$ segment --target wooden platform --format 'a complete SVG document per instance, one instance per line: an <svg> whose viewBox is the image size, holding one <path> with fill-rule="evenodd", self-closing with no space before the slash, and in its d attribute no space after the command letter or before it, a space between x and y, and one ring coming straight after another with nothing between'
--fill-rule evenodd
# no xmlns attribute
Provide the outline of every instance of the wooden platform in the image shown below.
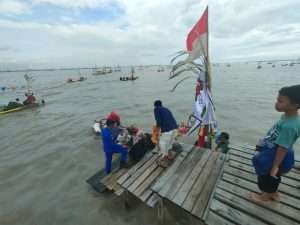
<svg viewBox="0 0 300 225"><path fill-rule="evenodd" d="M177 160L155 184L152 188L152 190L165 200L167 200L185 210L189 213L198 218L203 220L206 213L206 210L213 192L217 180L221 172L225 158L225 155L219 152L214 152L207 149L201 149L190 146L191 149L189 153Z"/></svg>
<svg viewBox="0 0 300 225"><path fill-rule="evenodd" d="M148 206L152 207L156 204L159 199L155 192L151 188L156 181L168 168L159 167L156 162L159 158L158 154L154 154L150 152L150 153L145 156L139 163L124 174L119 178L117 183L124 189L147 204ZM186 147L184 144L182 150L176 156L174 163L181 159L185 157L191 149Z"/></svg>
<svg viewBox="0 0 300 225"><path fill-rule="evenodd" d="M257 180L251 160L255 152L253 147L249 146L231 146L227 155L209 150L197 149L190 145L183 145L182 152L179 153L171 166L166 169L158 166L156 162L158 155L151 152L147 153L141 161L128 170L128 169L117 170L105 177L102 181L109 189L115 191L115 194L130 193L152 208L156 205L158 209L163 207L175 206L176 210L179 209L178 215L187 215L201 224L214 225L235 224L264 225L268 224L277 225L287 225L300 224L300 161L296 162L295 167L289 173L282 177L282 182L279 187L280 198L280 202L269 202L261 204L255 203L248 198L249 192L259 192L257 185Z"/></svg>
<svg viewBox="0 0 300 225"><path fill-rule="evenodd" d="M279 187L280 198L280 202L270 202L259 204L252 202L248 196L250 191L259 192L257 185L257 181L251 161L254 151L253 147L245 146L232 146L228 154L229 158L225 163L223 173L218 183L212 200L209 209L208 215L204 223L211 225L222 224L252 224L259 225L266 224L287 225L300 224L300 170L294 169L285 176L282 177L282 182Z"/></svg>

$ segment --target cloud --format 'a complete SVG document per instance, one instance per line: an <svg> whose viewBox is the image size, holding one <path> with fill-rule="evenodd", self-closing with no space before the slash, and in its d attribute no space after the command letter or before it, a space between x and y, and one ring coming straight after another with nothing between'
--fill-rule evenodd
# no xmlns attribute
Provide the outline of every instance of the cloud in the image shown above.
<svg viewBox="0 0 300 225"><path fill-rule="evenodd" d="M185 38L189 31L199 18L205 6L204 1L192 0L179 1L171 0L153 0L149 1L131 0L76 0L26 0L22 10L13 18L0 16L0 28L3 34L0 38L0 42L5 46L14 46L21 51L10 55L17 61L28 60L62 66L62 63L69 65L121 64L159 64L168 63L170 59L170 54L185 48ZM209 12L210 50L212 61L222 61L239 60L247 58L255 59L289 57L299 57L297 51L300 47L300 15L297 10L300 6L300 2L295 0L275 1L268 0L262 1L255 0L248 2L237 0L210 1ZM31 12L30 16L24 16L24 7ZM16 1L1 1L6 3ZM0 52L0 58L4 54Z"/></svg>
<svg viewBox="0 0 300 225"><path fill-rule="evenodd" d="M30 4L27 3L23 1L11 0L1 0L0 3L0 14L3 15L19 15L24 13L28 13L31 7Z"/></svg>
<svg viewBox="0 0 300 225"><path fill-rule="evenodd" d="M32 0L33 5L47 5L58 6L66 8L90 8L106 7L111 5L115 3L115 1L109 0Z"/></svg>

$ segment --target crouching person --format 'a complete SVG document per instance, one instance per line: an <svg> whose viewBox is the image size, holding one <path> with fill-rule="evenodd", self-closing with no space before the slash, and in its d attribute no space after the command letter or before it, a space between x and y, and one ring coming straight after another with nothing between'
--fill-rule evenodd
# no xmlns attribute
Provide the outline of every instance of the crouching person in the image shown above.
<svg viewBox="0 0 300 225"><path fill-rule="evenodd" d="M106 120L106 127L101 130L103 146L105 157L106 162L105 163L105 170L108 175L111 171L113 154L117 153L121 155L120 160L120 167L123 168L128 168L127 159L128 152L127 148L114 142L112 130L117 126L117 122L110 120Z"/></svg>

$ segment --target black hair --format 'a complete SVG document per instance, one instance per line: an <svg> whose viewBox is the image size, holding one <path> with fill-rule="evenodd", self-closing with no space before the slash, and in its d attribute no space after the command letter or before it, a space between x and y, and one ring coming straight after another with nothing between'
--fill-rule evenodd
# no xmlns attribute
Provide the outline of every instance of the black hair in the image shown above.
<svg viewBox="0 0 300 225"><path fill-rule="evenodd" d="M161 100L157 100L154 102L154 106L157 107L161 107L162 105L162 101Z"/></svg>
<svg viewBox="0 0 300 225"><path fill-rule="evenodd" d="M115 121L111 120L107 119L109 120L106 120L106 126L108 126L108 127L116 123Z"/></svg>
<svg viewBox="0 0 300 225"><path fill-rule="evenodd" d="M14 99L18 102L19 100L19 98Z"/></svg>
<svg viewBox="0 0 300 225"><path fill-rule="evenodd" d="M298 108L300 108L300 89L300 85L292 85L294 86L289 86L281 88L279 91L279 95L288 97L291 102L291 103L296 104L298 104L299 105Z"/></svg>
<svg viewBox="0 0 300 225"><path fill-rule="evenodd" d="M222 137L226 139L227 140L229 140L230 136L227 132L221 132L220 137Z"/></svg>

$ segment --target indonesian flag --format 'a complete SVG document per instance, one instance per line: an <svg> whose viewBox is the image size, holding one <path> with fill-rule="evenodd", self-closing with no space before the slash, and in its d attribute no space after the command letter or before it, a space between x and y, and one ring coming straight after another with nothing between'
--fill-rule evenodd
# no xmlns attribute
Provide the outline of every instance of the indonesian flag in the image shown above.
<svg viewBox="0 0 300 225"><path fill-rule="evenodd" d="M189 54L189 60L193 61L194 60L198 58L202 55L206 57L207 59L208 55L208 8L207 6L203 14L200 19L195 25L189 33L187 37L186 44L187 50Z"/></svg>

